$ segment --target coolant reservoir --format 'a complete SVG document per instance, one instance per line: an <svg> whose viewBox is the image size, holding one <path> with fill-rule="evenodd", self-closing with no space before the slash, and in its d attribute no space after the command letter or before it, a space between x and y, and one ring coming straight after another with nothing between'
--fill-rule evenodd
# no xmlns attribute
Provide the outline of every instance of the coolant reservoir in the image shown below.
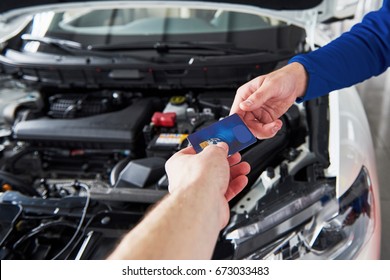
<svg viewBox="0 0 390 280"><path fill-rule="evenodd" d="M186 101L186 97L184 96L175 96L171 97L168 103L163 111L163 113L176 113L176 119L179 120L185 120L186 118L186 110L188 107L188 105Z"/></svg>

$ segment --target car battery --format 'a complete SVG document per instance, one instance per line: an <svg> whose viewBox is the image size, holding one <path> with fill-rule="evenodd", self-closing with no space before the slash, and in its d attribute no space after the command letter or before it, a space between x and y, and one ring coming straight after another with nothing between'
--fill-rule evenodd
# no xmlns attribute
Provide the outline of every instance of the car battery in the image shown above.
<svg viewBox="0 0 390 280"><path fill-rule="evenodd" d="M188 142L187 138L188 134L163 133L159 133L161 134L156 135L149 144L146 150L148 157L159 157L168 158L183 147L185 147Z"/></svg>

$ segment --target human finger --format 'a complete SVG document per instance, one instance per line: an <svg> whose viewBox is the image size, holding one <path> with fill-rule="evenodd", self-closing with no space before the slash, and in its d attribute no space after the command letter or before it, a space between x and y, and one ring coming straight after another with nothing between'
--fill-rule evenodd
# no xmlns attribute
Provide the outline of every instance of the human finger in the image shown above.
<svg viewBox="0 0 390 280"><path fill-rule="evenodd" d="M274 137L276 134L281 128L283 124L281 120L278 119L272 122L268 123L263 123L256 119L247 119L245 122L248 127L255 137L259 139L265 139Z"/></svg>
<svg viewBox="0 0 390 280"><path fill-rule="evenodd" d="M241 154L237 152L238 153L236 153L232 155L228 158L229 166L232 166L240 162L241 160Z"/></svg>
<svg viewBox="0 0 390 280"><path fill-rule="evenodd" d="M246 84L244 85L243 85L237 90L232 106L231 105L230 115L236 113L243 118L243 117L245 113L246 112L242 111L239 105L242 102L247 99L247 98L251 93L249 90L248 85Z"/></svg>
<svg viewBox="0 0 390 280"><path fill-rule="evenodd" d="M228 152L229 148L227 144L224 142L219 142L216 144L212 144L205 147L202 152L203 153L205 154L205 152L210 153L223 152L226 156L227 157Z"/></svg>
<svg viewBox="0 0 390 280"><path fill-rule="evenodd" d="M239 193L244 189L248 182L248 178L244 175L240 175L232 180L233 181L230 181L228 188L225 194L225 197L227 201L230 201L232 199Z"/></svg>
<svg viewBox="0 0 390 280"><path fill-rule="evenodd" d="M244 84L238 88L231 108L230 115L236 113L242 117L243 119L245 112L240 107L240 103L241 103L246 100L250 96L260 87L264 79L264 76L259 76Z"/></svg>
<svg viewBox="0 0 390 280"><path fill-rule="evenodd" d="M230 177L232 181L235 178L240 176L241 175L247 175L250 171L251 167L250 166L247 162L240 162L240 163L230 167Z"/></svg>
<svg viewBox="0 0 390 280"><path fill-rule="evenodd" d="M263 106L264 103L268 100L269 96L269 95L264 93L263 89L259 89L251 94L248 98L242 100L239 104L239 108L243 111L247 112L248 111L253 111L258 109Z"/></svg>

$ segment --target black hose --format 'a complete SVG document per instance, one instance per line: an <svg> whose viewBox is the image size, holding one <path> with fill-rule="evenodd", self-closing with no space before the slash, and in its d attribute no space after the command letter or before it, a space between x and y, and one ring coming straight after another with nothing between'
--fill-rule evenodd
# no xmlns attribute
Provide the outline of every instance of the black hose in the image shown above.
<svg viewBox="0 0 390 280"><path fill-rule="evenodd" d="M5 184L9 184L12 188L14 190L30 196L36 196L41 197L40 193L39 193L33 188L32 183L33 182L29 183L24 181L19 178L17 178L14 174L4 171L0 171L0 182L2 185Z"/></svg>

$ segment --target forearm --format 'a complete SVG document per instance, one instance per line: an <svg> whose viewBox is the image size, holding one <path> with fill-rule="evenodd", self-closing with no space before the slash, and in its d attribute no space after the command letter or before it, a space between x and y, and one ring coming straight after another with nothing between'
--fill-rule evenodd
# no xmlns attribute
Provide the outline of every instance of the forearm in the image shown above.
<svg viewBox="0 0 390 280"><path fill-rule="evenodd" d="M109 258L113 259L210 259L221 227L221 213L215 209L222 209L218 204L223 203L221 195L211 186L207 186L201 190L196 186L186 188L182 188L167 197L148 214L143 221L124 237L121 243Z"/></svg>

